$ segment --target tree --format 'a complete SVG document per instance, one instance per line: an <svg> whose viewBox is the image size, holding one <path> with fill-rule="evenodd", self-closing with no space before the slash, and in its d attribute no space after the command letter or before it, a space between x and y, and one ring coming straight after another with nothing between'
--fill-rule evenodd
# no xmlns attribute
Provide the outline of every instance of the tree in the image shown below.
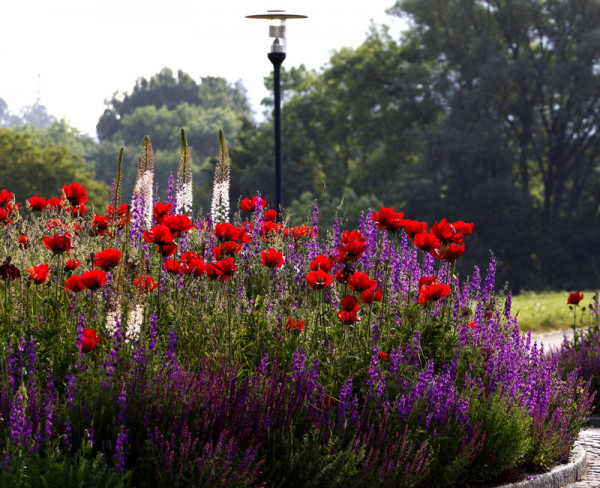
<svg viewBox="0 0 600 488"><path fill-rule="evenodd" d="M579 269L568 252L538 252L548 246L548 235L565 235L563 229L570 228L573 220L585 214L592 222L598 220L599 196L598 156L600 148L599 118L600 114L600 3L596 0L433 0L429 2L407 0L396 3L392 11L409 19L411 26L405 41L432 70L428 83L432 86L446 115L441 123L427 132L422 168L426 186L440 188L439 204L451 212L465 212L462 217L478 219L489 246L496 249L507 262L522 264L534 276L548 276L548 270L559 263L569 270ZM599 263L592 259L582 271L581 282L588 281ZM568 272L556 274L551 286L561 287ZM511 242L512 250L501 236L514 237L514 228L523 240ZM598 237L588 230L589 242ZM530 284L522 275L517 283ZM564 248L564 242L555 242L557 248Z"/></svg>
<svg viewBox="0 0 600 488"><path fill-rule="evenodd" d="M160 198L165 198L169 174L176 171L179 155L180 129L185 129L192 153L196 207L207 208L210 201L211 172L208 168L209 160L216 155L219 130L223 129L229 142L233 141L244 120L250 118L250 107L241 83L230 84L225 79L217 77L203 77L198 84L186 73L179 71L176 79L170 69L166 68L148 80L142 78L138 79L131 94L114 95L98 123L97 128L101 143L93 157L98 161L98 175L103 181L110 183L115 174L120 148L124 146L124 170L123 195L130 195L134 185L140 144L146 135L150 136L155 153L155 179L159 186Z"/></svg>
<svg viewBox="0 0 600 488"><path fill-rule="evenodd" d="M60 196L61 188L66 184L77 182L86 187L90 205L105 206L108 202L110 191L107 185L94 180L94 173L85 169L81 158L66 147L48 143L42 146L37 145L30 135L14 129L0 129L0 179L2 187L14 193L17 200L23 205L26 199L34 195L49 198L53 196Z"/></svg>
<svg viewBox="0 0 600 488"><path fill-rule="evenodd" d="M153 76L148 80L142 77L137 80L131 94L125 93L121 94L115 93L111 99L105 101L106 108L97 125L97 133L100 141L111 139L121 128L125 116L133 114L138 108L152 106L158 109L164 107L168 110L174 110L177 106L186 103L192 106L202 106L206 108L219 108L229 109L240 115L249 115L250 110L244 89L240 82L232 86L224 78L212 77L203 77L200 84L194 81L191 76L179 70L175 79L171 69L164 68L159 73Z"/></svg>
<svg viewBox="0 0 600 488"><path fill-rule="evenodd" d="M38 99L33 105L24 107L22 110L22 123L26 125L32 125L39 128L46 127L52 124L56 120L55 117L48 113L47 109L44 105L40 104Z"/></svg>
<svg viewBox="0 0 600 488"><path fill-rule="evenodd" d="M284 183L283 203L297 210L315 197L326 207L334 209L344 198L346 202L385 202L388 206L404 204L414 179L419 147L419 133L438 118L439 110L427 85L415 81L426 79L427 67L411 63L414 54L392 39L386 28L373 28L365 41L358 49L343 49L335 53L321 71L311 71L302 66L282 71L282 168ZM238 146L250 142L254 146L243 150L244 164L240 161L235 144L231 150L233 175L238 164L263 174L261 194L268 195L273 182L272 155L272 126L270 120L259 128L260 137L239 138ZM323 224L331 224L335 211L326 211ZM259 140L263 149L259 150L256 145ZM270 86L272 81L267 78L266 83ZM265 149L269 151L265 160Z"/></svg>

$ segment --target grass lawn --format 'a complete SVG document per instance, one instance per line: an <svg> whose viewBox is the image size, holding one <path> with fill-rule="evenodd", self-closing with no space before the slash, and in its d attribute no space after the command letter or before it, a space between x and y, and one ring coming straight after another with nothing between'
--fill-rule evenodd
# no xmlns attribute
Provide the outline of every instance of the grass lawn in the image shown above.
<svg viewBox="0 0 600 488"><path fill-rule="evenodd" d="M573 311L568 308L567 299L571 292L564 291L555 291L551 292L526 292L513 297L512 308L513 315L517 315L518 320L521 330L544 331L568 329L573 322ZM582 292L584 296L577 312L577 326L586 325L590 319L590 311L593 311L594 297L595 291L587 290ZM581 323L582 311L584 315L584 323Z"/></svg>

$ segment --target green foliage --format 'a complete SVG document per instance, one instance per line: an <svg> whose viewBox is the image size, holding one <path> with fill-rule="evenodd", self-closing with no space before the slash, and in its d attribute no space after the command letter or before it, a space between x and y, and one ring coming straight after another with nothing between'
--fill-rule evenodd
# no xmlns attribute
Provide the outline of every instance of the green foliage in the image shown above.
<svg viewBox="0 0 600 488"><path fill-rule="evenodd" d="M43 451L27 455L21 452L11 452L9 465L0 470L0 485L18 488L52 488L60 486L67 488L125 488L131 486L131 472L121 473L113 468L107 461L106 456L99 452L94 453L88 441L82 440L81 447L71 455L57 445L48 448Z"/></svg>
<svg viewBox="0 0 600 488"><path fill-rule="evenodd" d="M27 198L36 195L46 198L53 196L60 196L61 188L67 183L78 182L86 187L90 205L103 206L108 201L109 189L107 185L94 180L94 173L87 169L80 156L64 145L58 145L48 141L41 146L37 144L35 139L18 129L0 129L0 179L4 188L10 188L19 202L24 205Z"/></svg>
<svg viewBox="0 0 600 488"><path fill-rule="evenodd" d="M533 442L531 434L531 417L524 409L514 404L513 400L502 395L497 391L483 398L474 395L471 399L469 408L473 424L478 425L485 434L485 440L482 451L475 459L469 468L469 478L474 481L493 479L501 473L514 466L522 465L525 461Z"/></svg>
<svg viewBox="0 0 600 488"><path fill-rule="evenodd" d="M316 488L324 486L330 487L357 486L357 476L360 472L360 465L365 455L365 449L361 448L356 452L354 446L344 446L341 438L333 437L324 442L320 434L312 432L295 439L291 433L284 433L285 438L281 444L274 466L269 466L268 471L274 478L267 480L267 485L278 487ZM285 477L280 476L285 473Z"/></svg>

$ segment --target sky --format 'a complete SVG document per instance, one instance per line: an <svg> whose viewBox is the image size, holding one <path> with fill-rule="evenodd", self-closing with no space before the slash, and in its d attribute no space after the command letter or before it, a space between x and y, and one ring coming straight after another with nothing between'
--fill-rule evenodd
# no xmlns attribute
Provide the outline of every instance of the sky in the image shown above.
<svg viewBox="0 0 600 488"><path fill-rule="evenodd" d="M287 56L283 67L304 65L311 69L319 69L327 63L333 52L343 47L357 47L363 42L372 23L389 25L394 36L400 35L403 21L386 14L385 10L395 4L394 0L137 0L29 0L2 2L0 34L0 98L4 99L13 113L39 100L53 116L63 119L83 133L95 137L95 126L104 109L104 101L117 92L130 92L139 77L149 78L167 66L175 72L181 69L199 82L201 76L220 76L231 82L241 80L246 90L256 118L260 120L263 109L259 103L268 93L263 81L273 68L266 55L269 50L268 21L245 19L246 15L263 13L270 9L284 9L287 13L308 15L307 19L287 21Z"/></svg>

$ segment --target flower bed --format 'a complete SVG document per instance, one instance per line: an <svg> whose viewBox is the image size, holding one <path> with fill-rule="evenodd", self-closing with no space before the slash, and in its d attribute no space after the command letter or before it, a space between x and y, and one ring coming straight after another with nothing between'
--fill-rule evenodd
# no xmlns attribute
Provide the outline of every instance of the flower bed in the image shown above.
<svg viewBox="0 0 600 488"><path fill-rule="evenodd" d="M549 358L520 333L508 301L500 300L494 293L495 262L492 256L484 279L477 268L468 279L458 280L454 270L474 225L443 220L429 226L386 207L366 214L355 231L341 232L338 226L319 233L317 207L312 222L299 226L283 225L259 196L244 200L232 224L207 217L193 220L185 213L191 193L184 173L169 202L152 201L152 160L149 140L144 146L131 208L120 204L118 176L106 214L93 214L85 209L86 189L75 183L63 187L62 196L43 202L32 196L27 201L32 215L24 219L10 191L0 193L2 295L0 301L0 344L6 352L0 383L1 485L79 483L95 486L441 486L484 481L516 466L545 468L566 460L592 405L589 386L573 373L561 380L556 358ZM225 161L226 149L222 140L220 160Z"/></svg>

